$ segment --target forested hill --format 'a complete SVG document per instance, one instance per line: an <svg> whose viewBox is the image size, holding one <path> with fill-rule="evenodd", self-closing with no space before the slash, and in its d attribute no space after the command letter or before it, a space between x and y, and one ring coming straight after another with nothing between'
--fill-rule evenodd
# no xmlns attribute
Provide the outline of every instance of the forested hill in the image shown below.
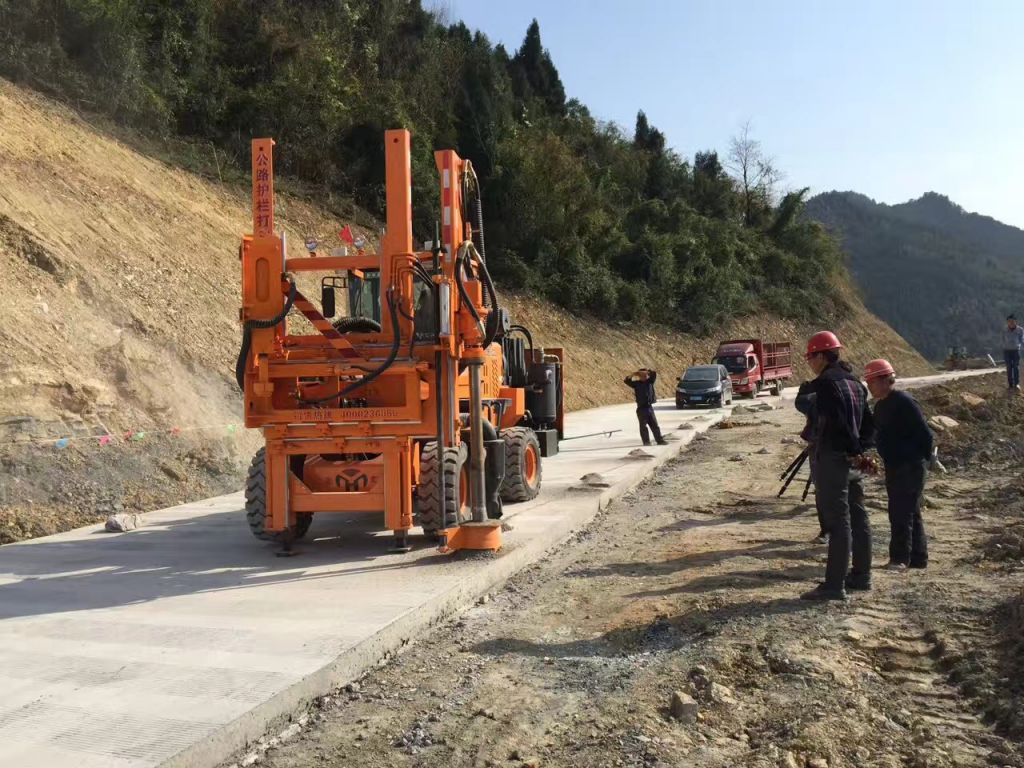
<svg viewBox="0 0 1024 768"><path fill-rule="evenodd" d="M451 146L473 161L483 184L489 261L505 286L521 286L577 312L593 312L610 319L648 319L695 332L710 332L719 320L764 310L796 320L811 321L844 313L842 264L836 244L817 224L799 216L804 194L775 195L772 185L777 176L756 142L743 134L722 157L711 148L688 159L677 155L641 112L630 132L601 121L567 93L534 21L517 51L508 51L460 23L442 22L414 0L349 0L345 3L305 0L0 0L0 73L91 112L105 114L138 134L185 138L218 151L218 174L243 176L251 136L273 135L278 142L279 170L314 191L322 203L343 195L380 216L383 204L383 129L404 126L414 133L415 227L427 239L437 214L433 149Z"/></svg>
<svg viewBox="0 0 1024 768"><path fill-rule="evenodd" d="M940 360L951 346L967 346L971 353L999 353L999 332L1011 311L1024 317L1024 231L985 216L969 213L942 195L931 192L916 200L890 207L853 192L829 192L810 199L805 212L840 236L852 274L862 290L868 308L885 320L928 358Z"/></svg>

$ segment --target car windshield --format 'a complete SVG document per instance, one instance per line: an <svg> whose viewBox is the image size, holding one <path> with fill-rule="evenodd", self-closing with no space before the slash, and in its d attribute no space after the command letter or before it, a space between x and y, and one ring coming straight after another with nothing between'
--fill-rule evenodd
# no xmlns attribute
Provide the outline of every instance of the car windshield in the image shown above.
<svg viewBox="0 0 1024 768"><path fill-rule="evenodd" d="M699 367L695 368L690 368L684 373L683 381L707 381L711 382L719 380L719 372L717 367Z"/></svg>
<svg viewBox="0 0 1024 768"><path fill-rule="evenodd" d="M745 356L741 355L733 356L720 356L714 361L724 366L731 373L743 373L747 371L747 361Z"/></svg>

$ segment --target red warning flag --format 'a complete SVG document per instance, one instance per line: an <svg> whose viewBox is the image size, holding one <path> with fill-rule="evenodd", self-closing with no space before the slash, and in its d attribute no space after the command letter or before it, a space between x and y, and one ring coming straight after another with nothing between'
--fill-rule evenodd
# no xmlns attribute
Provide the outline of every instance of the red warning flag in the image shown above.
<svg viewBox="0 0 1024 768"><path fill-rule="evenodd" d="M354 238L353 234L349 225L347 225L339 232L341 239L350 245L354 245Z"/></svg>

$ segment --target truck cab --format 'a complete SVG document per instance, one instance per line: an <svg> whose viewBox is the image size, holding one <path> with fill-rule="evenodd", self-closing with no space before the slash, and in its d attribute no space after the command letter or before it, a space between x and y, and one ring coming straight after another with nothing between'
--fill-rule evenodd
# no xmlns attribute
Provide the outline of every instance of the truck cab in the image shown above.
<svg viewBox="0 0 1024 768"><path fill-rule="evenodd" d="M712 362L723 366L729 371L734 393L754 398L764 389L769 389L773 395L779 395L787 378L792 376L791 349L788 342L765 342L759 339L742 339L721 342Z"/></svg>
<svg viewBox="0 0 1024 768"><path fill-rule="evenodd" d="M738 394L749 395L759 390L762 377L759 362L752 343L746 342L737 342L733 343L724 343L720 345L713 360L714 363L722 365L728 370L733 386L733 391Z"/></svg>

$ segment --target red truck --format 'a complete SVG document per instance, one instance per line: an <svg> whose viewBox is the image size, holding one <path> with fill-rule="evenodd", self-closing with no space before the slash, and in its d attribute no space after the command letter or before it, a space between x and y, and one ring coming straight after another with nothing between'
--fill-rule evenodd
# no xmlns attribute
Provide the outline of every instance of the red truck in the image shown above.
<svg viewBox="0 0 1024 768"><path fill-rule="evenodd" d="M761 391L768 389L774 395L779 395L787 379L793 374L790 342L765 342L759 339L741 339L721 341L712 362L723 365L729 371L735 393L755 398Z"/></svg>

